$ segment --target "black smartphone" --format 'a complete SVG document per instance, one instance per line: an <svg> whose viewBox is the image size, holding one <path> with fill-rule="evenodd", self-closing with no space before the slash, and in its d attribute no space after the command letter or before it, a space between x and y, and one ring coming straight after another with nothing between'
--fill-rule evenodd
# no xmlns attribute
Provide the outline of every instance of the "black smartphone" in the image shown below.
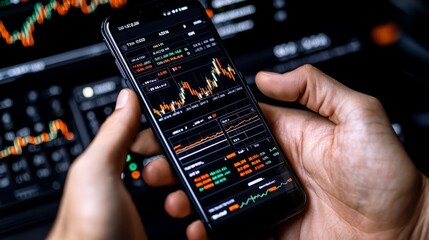
<svg viewBox="0 0 429 240"><path fill-rule="evenodd" d="M306 195L286 156L276 141L259 108L256 100L242 75L226 51L205 7L197 0L159 0L132 7L125 11L111 16L102 23L102 35L124 77L141 98L142 107L170 162L200 217L210 234L217 236L244 236L256 231L263 231L296 214L303 210L306 200Z"/></svg>

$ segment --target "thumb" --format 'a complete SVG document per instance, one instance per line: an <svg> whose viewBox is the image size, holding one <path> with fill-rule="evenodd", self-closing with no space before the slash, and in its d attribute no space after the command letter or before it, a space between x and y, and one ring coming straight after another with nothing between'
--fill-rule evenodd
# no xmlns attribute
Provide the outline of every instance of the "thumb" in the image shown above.
<svg viewBox="0 0 429 240"><path fill-rule="evenodd" d="M83 159L92 161L85 164L90 164L98 169L102 167L104 171L113 171L114 174L119 174L122 170L122 169L126 155L139 129L141 112L138 99L135 93L129 89L123 89L119 94L117 99L115 111L110 115L102 125L94 139L84 153L87 157L79 159Z"/></svg>
<svg viewBox="0 0 429 240"><path fill-rule="evenodd" d="M275 99L285 101L298 101L311 110L318 113L323 116L328 118L332 121L337 124L344 121L357 102L362 100L363 94L357 92L349 88L325 74L318 69L310 65L304 65L290 72L282 74L263 72L259 72L256 77L256 83L259 89L266 95Z"/></svg>

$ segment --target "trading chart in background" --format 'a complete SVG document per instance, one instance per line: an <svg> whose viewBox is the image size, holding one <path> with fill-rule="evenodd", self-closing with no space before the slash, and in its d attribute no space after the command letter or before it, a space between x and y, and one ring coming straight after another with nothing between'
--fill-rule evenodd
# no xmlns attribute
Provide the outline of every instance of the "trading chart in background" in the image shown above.
<svg viewBox="0 0 429 240"><path fill-rule="evenodd" d="M0 191L2 197L0 201L0 209L7 208L25 200L46 196L60 191L69 166L74 159L84 148L96 133L99 125L110 112L115 100L113 95L105 102L106 96L85 99L98 106L84 111L80 107L87 102L77 103L72 89L77 89L81 86L98 86L100 79L110 80L109 72L104 69L98 75L93 70L89 73L84 71L85 77L80 77L75 73L65 76L63 67L71 69L71 64L101 55L105 56L107 52L99 33L101 21L110 14L134 2L129 0L0 0L0 82L11 91L1 91L0 98ZM194 109L197 105L204 106L204 102L222 97L222 93L234 87L236 74L227 61L214 55L201 58L202 64L197 74L189 74L191 66L181 63L168 68L163 67L176 59L193 57L195 53L209 51L217 47L211 38L204 38L190 46L176 48L181 42L164 42L176 50L169 52L158 52L151 63L136 62L135 71L141 75L154 66L160 69L153 78L160 80L159 84L152 85L148 84L147 88L150 93L169 97L162 97L159 102L153 102L153 109L162 118L180 108ZM202 1L218 27L222 27L223 36L227 38L241 32L250 31L253 27L251 18L256 14L254 4L249 1L238 1L227 4L223 1ZM116 81L116 87L112 94L117 94L121 87ZM116 74L115 80L121 81ZM160 46L157 50L165 49ZM218 154L224 155L227 151ZM185 148L182 154L186 154Z"/></svg>
<svg viewBox="0 0 429 240"><path fill-rule="evenodd" d="M70 107L69 102L72 88L86 81L94 81L90 72L83 77L73 73L72 62L78 66L80 60L99 55L102 51L87 51L86 47L102 44L99 34L100 22L114 11L124 6L128 2L120 0L41 0L37 1L23 0L0 0L0 85L0 152L0 211L22 207L21 203L31 203L35 199L51 199L61 192L67 172L71 163L83 150L89 140L83 141L82 126L76 123L76 113ZM98 101L98 105L106 105L111 103ZM120 86L114 91L119 91Z"/></svg>
<svg viewBox="0 0 429 240"><path fill-rule="evenodd" d="M131 0L0 0L0 52L4 57L0 58L0 83L4 83L5 89L12 89L11 86L23 86L32 81L32 86L20 91L14 90L0 96L3 106L0 110L2 121L0 136L0 179L4 196L11 196L11 200L2 200L3 206L25 198L29 199L61 189L61 184L49 185L62 178L69 164L95 134L99 125L113 108L114 99L121 86L117 82L108 102L104 102L106 96L86 99L82 102L76 102L71 89L90 86L103 79L107 81L114 75L120 83L119 73L105 67L107 57L100 62L93 61L99 56L106 57L108 53L99 33L101 21L119 9L136 2ZM188 31L192 25L188 24L181 39L163 40L144 53L132 46L127 46L129 57L133 62L132 68L150 99L153 112L160 121L166 122L186 112L197 112L208 107L215 107L218 102L231 100L235 94L243 92L243 88L235 82L238 75L227 60L215 52L219 47L217 42L196 25L194 31ZM169 140L176 149L180 160L186 165L198 164L200 160L189 161L195 152L218 159L233 159L233 150L245 147L261 136L252 137L253 132L261 130L259 118L239 110L248 103L239 101L224 109L201 116L201 121L220 121L218 125L206 128L197 121L187 123L191 136L184 138L174 135ZM286 22L287 17L285 1L277 0L270 4L247 0L223 0L209 1L201 0L221 36L234 54L247 50L243 47L231 49L249 36L273 36L266 26L275 26ZM38 119L29 116L35 111L42 111L51 104L62 109L62 116L51 110ZM243 177L250 173L245 164L237 169L229 167L225 174L232 170ZM61 88L61 96L43 95L44 90ZM21 97L28 93L38 92L38 100L32 103L29 97ZM76 67L83 72L75 73L65 76L63 69L71 70ZM49 173L52 178L45 178L46 184L34 180ZM70 109L68 99L74 99L76 109ZM88 101L95 104L92 108L81 109ZM188 60L195 58L199 62L198 66L189 64ZM235 112L226 119L226 112ZM55 172L62 165L63 173ZM263 46L253 45L254 51ZM62 155L59 163L53 160ZM205 169L210 173L219 169ZM273 51L269 46L268 51L270 57ZM86 64L86 59L91 59L91 64ZM184 25L178 25L177 29L183 29ZM261 160L267 167L271 164ZM11 109L26 109L19 112ZM265 37L269 41L277 38ZM261 165L252 160L255 166ZM78 116L83 116L79 123ZM46 75L50 82L46 83Z"/></svg>
<svg viewBox="0 0 429 240"><path fill-rule="evenodd" d="M12 225L14 229L28 222L51 216L43 205L57 202L69 165L94 137L105 118L113 111L117 94L123 88L122 79L101 38L100 23L109 15L125 7L145 0L0 0L0 235ZM274 167L279 153L264 136L258 137L254 132L266 133L259 118L250 111L243 111L247 103L242 101L233 102L222 111L213 106L214 100L231 100L225 93L243 90L233 86L235 82L230 76L238 77L230 68L230 63L216 54L200 58L201 68L195 69L198 74L191 74L187 71L196 67L186 65L186 60L195 56L196 51L209 52L218 46L205 37L194 46L186 46L177 41L164 41L164 45L148 51L146 57L157 51L152 61L140 61L142 56L135 55L134 69L147 93L159 97L150 103L157 119L164 119L171 135L167 138L184 169L191 184L208 204L210 215L220 219L225 212L235 212L276 195L277 190L293 188L294 184L288 176L278 179L269 179L268 174L259 174ZM200 0L203 4L239 68L249 82L254 84L254 73L258 70L283 72L305 63L331 62L335 73L344 71L348 77L351 69L346 67L338 68L338 64L355 65L342 58L336 63L336 58L360 52L365 49L365 42L360 33L362 29L353 25L356 21L367 6L363 3L360 10L347 11L351 4L339 1L310 1L314 8L302 13L309 1L266 0ZM131 153L126 158L123 179L132 192L141 194L145 189L141 180L142 156ZM210 198L226 185L236 181L248 182L248 189L238 195L235 187L221 194L226 201L219 202ZM200 114L199 118L177 126L172 123L187 111ZM340 4L348 7L342 14L350 16L350 20L338 16L339 12L330 12ZM385 15L384 8L373 16ZM161 52L167 46L175 50ZM246 41L251 42L250 46L242 45ZM209 108L208 114L200 113ZM355 80L361 84L361 77Z"/></svg>
<svg viewBox="0 0 429 240"><path fill-rule="evenodd" d="M11 52L19 50L25 52L30 51L37 54L32 56L42 56L41 52L37 50L49 47L54 47L51 53L45 53L46 56L61 49L66 50L71 50L63 45L69 42L74 42L70 47L74 48L88 44L88 39L78 40L82 36L94 38L94 34L90 31L98 31L99 25L102 19L108 15L114 9L119 9L123 7L127 4L127 0L41 0L37 1L27 0L0 0L0 47ZM202 1L207 8L219 30L222 36L226 38L241 32L253 29L255 23L251 19L256 13L256 6L245 1L237 1L233 4L220 1ZM24 47L33 47L34 50L20 49ZM79 21L75 20L79 17ZM81 25L85 22L85 26Z"/></svg>
<svg viewBox="0 0 429 240"><path fill-rule="evenodd" d="M83 14L92 14L97 8L100 5L110 4L113 8L121 8L127 1L115 0L109 0L93 1L88 4L86 0L62 0L64 1L51 0L45 4L38 2L34 4L32 14L26 18L22 25L18 30L10 31L8 30L2 21L0 21L0 33L7 44L13 44L17 41L20 41L24 47L33 46L35 42L33 34L36 28L36 25L43 25L45 21L49 21L52 16L56 13L60 16L64 16L68 14L70 9L73 8L80 9ZM6 7L10 4L25 4L29 0L23 0L16 3L12 1L3 1L2 7Z"/></svg>
<svg viewBox="0 0 429 240"><path fill-rule="evenodd" d="M4 66L31 60L36 56L41 57L63 52L81 47L87 46L89 42L98 43L101 39L93 32L99 32L100 22L105 17L114 9L118 9L124 6L128 2L125 0L50 0L45 1L15 0L0 0L0 46L2 53L10 57L0 60L0 68ZM12 8L14 11L7 11Z"/></svg>
<svg viewBox="0 0 429 240"><path fill-rule="evenodd" d="M23 96L18 96L2 91L0 99L0 193L0 210L14 205L19 202L37 197L47 196L62 189L65 177L72 160L84 150L74 125L71 120L71 113L68 108L66 99L62 96L64 89L58 85L50 85L37 90L22 88Z"/></svg>

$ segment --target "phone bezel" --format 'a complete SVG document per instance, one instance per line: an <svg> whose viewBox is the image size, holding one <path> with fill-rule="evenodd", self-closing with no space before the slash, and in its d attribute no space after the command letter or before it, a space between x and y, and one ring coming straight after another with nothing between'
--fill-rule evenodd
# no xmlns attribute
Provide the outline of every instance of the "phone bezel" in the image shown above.
<svg viewBox="0 0 429 240"><path fill-rule="evenodd" d="M246 211L236 216L241 220L231 219L214 223L210 221L188 182L185 175L174 154L168 145L167 140L163 134L153 114L149 109L151 109L129 68L126 64L126 60L120 51L114 40L110 27L112 21L116 21L122 17L139 16L160 6L171 6L168 4L175 4L170 7L182 4L197 4L201 11L205 11L204 7L199 1L188 0L156 1L129 8L127 12L123 11L111 16L104 21L102 25L102 34L105 41L115 59L116 60L125 80L130 82L134 89L139 95L140 101L144 107L143 110L147 117L154 132L161 144L165 153L182 184L185 190L197 211L201 219L212 234L217 235L232 235L238 237L233 234L233 230L242 229L257 231L256 227L261 227L261 229L269 228L301 212L304 208L306 204L306 195L303 188L283 150L279 148L289 168L290 173L296 181L298 188L293 194L289 193L281 195L267 203L258 206L251 211ZM241 73L238 71L239 80L244 88L252 103L263 121L265 126L269 129L267 122L250 88ZM212 32L217 39L224 55L227 57L234 69L237 69L233 59L227 52L224 46L221 38L218 34L213 24L209 24ZM255 224L255 220L268 214L270 214L270 221L265 220ZM285 210L281 211L281 206L285 206L285 201L290 207ZM207 21L211 21L207 16L203 14ZM275 138L270 130L271 138Z"/></svg>

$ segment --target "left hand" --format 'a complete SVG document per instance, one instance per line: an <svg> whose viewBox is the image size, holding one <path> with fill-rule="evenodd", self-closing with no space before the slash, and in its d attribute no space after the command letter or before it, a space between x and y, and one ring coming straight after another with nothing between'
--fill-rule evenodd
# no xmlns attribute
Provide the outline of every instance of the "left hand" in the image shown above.
<svg viewBox="0 0 429 240"><path fill-rule="evenodd" d="M120 177L125 161L126 155L129 150L148 156L154 155L161 152L159 145L155 140L152 131L145 130L137 134L140 124L140 118L141 114L139 102L136 95L133 91L126 89L119 94L115 111L103 124L94 140L82 154L74 161L69 170L58 214L53 226L47 237L49 239L141 239L147 238L141 219L132 199ZM163 157L146 165L143 171L144 180L151 186L162 186L177 182L170 168L166 166L167 162ZM166 210L176 217L184 217L191 213L190 207L185 197L180 192L170 194L166 201ZM179 209L170 207L179 203L186 203L183 207Z"/></svg>
<svg viewBox="0 0 429 240"><path fill-rule="evenodd" d="M135 95L129 90L124 90L119 95L115 111L103 124L98 134L88 148L74 161L69 170L64 191L57 218L51 231L47 237L50 239L147 239L142 223L133 202L120 177L126 155L132 144L140 123L140 107Z"/></svg>

